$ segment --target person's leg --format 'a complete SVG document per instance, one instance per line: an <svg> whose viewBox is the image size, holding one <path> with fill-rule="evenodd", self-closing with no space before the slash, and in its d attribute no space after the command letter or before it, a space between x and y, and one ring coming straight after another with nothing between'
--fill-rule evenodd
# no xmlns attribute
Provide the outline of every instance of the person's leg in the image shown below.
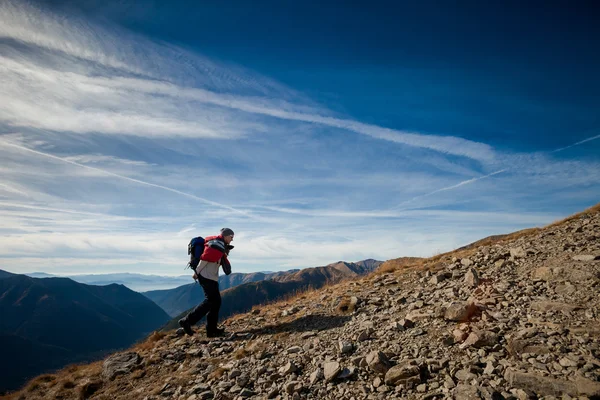
<svg viewBox="0 0 600 400"><path fill-rule="evenodd" d="M210 308L207 315L207 320L206 329L208 334L222 333L217 327L219 312L221 304L221 298L219 290L218 282L210 281L215 283L210 283L211 288L210 299Z"/></svg>
<svg viewBox="0 0 600 400"><path fill-rule="evenodd" d="M217 294L218 292L218 283L198 275L198 281L203 289L205 297L204 301L197 306L183 318L179 320L179 324L184 330L186 334L191 335L194 333L191 327L199 321L208 313L211 308L211 303L214 296L212 287L210 283L211 282L217 283ZM219 304L220 302L220 293L219 295Z"/></svg>

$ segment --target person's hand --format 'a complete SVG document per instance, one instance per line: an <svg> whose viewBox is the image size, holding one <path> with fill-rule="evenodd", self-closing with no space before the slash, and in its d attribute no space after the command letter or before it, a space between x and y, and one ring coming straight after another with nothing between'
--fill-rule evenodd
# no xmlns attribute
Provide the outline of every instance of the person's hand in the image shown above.
<svg viewBox="0 0 600 400"><path fill-rule="evenodd" d="M195 281L198 280L198 277L196 273L194 273L193 276L193 278Z"/></svg>

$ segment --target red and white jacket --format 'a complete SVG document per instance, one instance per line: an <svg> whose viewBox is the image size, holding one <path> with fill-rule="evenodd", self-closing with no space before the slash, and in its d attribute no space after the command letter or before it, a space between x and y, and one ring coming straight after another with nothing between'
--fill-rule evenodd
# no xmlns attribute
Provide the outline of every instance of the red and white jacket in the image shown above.
<svg viewBox="0 0 600 400"><path fill-rule="evenodd" d="M209 236L205 238L205 247L200 259L208 262L219 263L224 267L224 272L228 275L231 271L231 266L228 260L227 255L225 252L217 248L211 247L211 241L218 241L222 243L224 250L225 246L224 238L221 234L217 236Z"/></svg>

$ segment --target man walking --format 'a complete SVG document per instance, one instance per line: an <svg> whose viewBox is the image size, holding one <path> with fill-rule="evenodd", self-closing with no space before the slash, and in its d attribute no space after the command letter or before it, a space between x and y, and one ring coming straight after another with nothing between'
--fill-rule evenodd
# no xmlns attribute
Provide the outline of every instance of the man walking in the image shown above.
<svg viewBox="0 0 600 400"><path fill-rule="evenodd" d="M223 228L219 235L205 238L205 246L194 276L202 287L205 295L205 300L185 317L179 320L179 324L188 335L193 335L192 327L206 315L207 319L206 328L207 337L215 337L224 335L224 328L217 328L218 315L221 304L221 299L218 281L219 269L220 265L228 276L231 272L231 266L228 260L227 256L229 252L234 246L230 245L234 237L234 232L228 228Z"/></svg>

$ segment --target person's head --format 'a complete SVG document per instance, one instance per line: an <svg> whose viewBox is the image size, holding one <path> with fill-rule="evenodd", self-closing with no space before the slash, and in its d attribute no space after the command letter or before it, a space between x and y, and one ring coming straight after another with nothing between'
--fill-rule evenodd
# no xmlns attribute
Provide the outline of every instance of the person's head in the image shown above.
<svg viewBox="0 0 600 400"><path fill-rule="evenodd" d="M226 244L230 244L234 237L234 231L229 228L222 228L221 231L221 235L223 238Z"/></svg>

